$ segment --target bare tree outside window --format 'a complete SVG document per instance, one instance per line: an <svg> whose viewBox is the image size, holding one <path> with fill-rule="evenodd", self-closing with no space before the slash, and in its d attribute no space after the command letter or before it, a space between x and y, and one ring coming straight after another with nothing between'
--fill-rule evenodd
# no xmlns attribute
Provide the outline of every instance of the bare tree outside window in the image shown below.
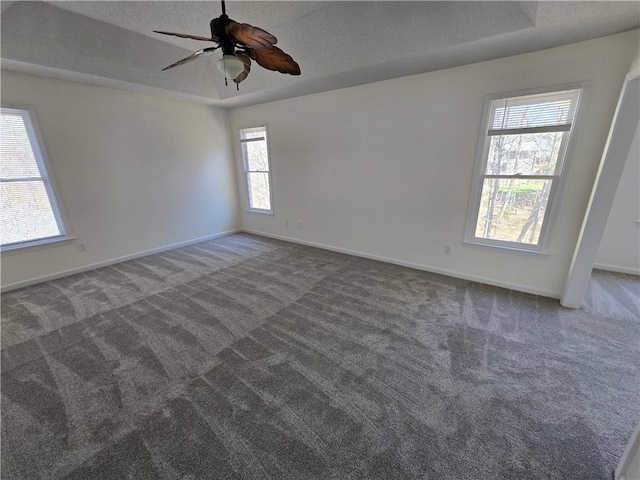
<svg viewBox="0 0 640 480"><path fill-rule="evenodd" d="M484 149L482 174L480 179L481 185L473 238L531 246L540 246L543 229L556 183L562 171L563 157L567 146L581 90L577 89L565 91L492 100L489 110L488 130Z"/></svg>
<svg viewBox="0 0 640 480"><path fill-rule="evenodd" d="M246 174L249 205L249 209L262 212L271 212L270 170L267 144L266 127L254 127L240 130L243 161L244 169Z"/></svg>

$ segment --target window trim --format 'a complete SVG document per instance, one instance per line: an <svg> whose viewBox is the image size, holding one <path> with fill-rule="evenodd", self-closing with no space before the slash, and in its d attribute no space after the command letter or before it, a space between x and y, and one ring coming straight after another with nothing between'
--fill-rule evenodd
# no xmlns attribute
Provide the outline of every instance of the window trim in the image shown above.
<svg viewBox="0 0 640 480"><path fill-rule="evenodd" d="M585 106L589 101L592 80L565 84L485 95L483 103L482 116L477 145L463 240L463 244L475 247L485 247L499 251L532 254L551 255L550 247L562 202L573 158ZM553 180L549 196L548 207L545 212L539 238L538 244L534 245L501 240L480 238L475 236L477 220L479 213L482 189L482 182L490 145L488 128L491 103L495 100L514 97L540 94L577 89L581 90L576 109L576 113L570 131L569 139L564 141L558 157L563 161L557 163L554 174L546 177Z"/></svg>
<svg viewBox="0 0 640 480"><path fill-rule="evenodd" d="M272 170L270 144L267 123L259 125L238 127L238 130L240 153L244 177L246 196L247 194L247 206L246 211L250 213L256 213L266 215L274 215L274 199L272 177ZM242 139L242 130L258 129L256 128L264 128L264 140L266 141L269 170L265 172L259 171L250 171L248 168L248 163L243 153L243 149L242 144L247 142ZM251 194L249 190L248 174L251 172L267 173L270 197L270 201L271 209L252 208L250 202Z"/></svg>
<svg viewBox="0 0 640 480"><path fill-rule="evenodd" d="M60 198L51 166L45 147L39 124L37 120L34 107L29 105L1 103L0 108L18 111L25 119L25 127L40 174L46 190L50 205L60 233L53 236L0 245L0 252L14 252L29 248L54 244L62 242L67 242L75 238L69 232Z"/></svg>

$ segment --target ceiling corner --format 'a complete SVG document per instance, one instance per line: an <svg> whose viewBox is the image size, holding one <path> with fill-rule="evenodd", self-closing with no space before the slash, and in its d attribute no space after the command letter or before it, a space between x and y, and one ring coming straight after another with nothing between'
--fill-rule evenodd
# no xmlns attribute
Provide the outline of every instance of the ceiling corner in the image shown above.
<svg viewBox="0 0 640 480"><path fill-rule="evenodd" d="M537 18L538 7L539 1L519 1L518 4L521 9L529 19L533 25L531 26L536 26Z"/></svg>

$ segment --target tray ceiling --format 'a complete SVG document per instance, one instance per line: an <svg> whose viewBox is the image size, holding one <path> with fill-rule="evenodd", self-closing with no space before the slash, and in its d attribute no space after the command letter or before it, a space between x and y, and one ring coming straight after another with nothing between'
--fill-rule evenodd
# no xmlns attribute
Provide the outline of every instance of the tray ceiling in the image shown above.
<svg viewBox="0 0 640 480"><path fill-rule="evenodd" d="M153 34L154 29L208 35L208 22L221 13L219 2L163 1L98 1L2 2L1 51L3 70L11 70L231 107L242 106L409 75L548 48L638 28L640 24L640 2L514 2L340 1L248 2L231 0L227 2L227 12L231 18L265 28L278 37L280 46L297 60L303 70L300 77L281 75L255 67L237 92L234 84L227 87L215 67L218 53L165 72L160 69L202 47L200 42Z"/></svg>

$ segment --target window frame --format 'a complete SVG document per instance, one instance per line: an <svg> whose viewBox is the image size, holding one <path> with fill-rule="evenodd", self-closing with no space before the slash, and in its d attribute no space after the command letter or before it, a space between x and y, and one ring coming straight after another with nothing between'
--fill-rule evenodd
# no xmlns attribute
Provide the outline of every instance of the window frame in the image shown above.
<svg viewBox="0 0 640 480"><path fill-rule="evenodd" d="M74 239L69 232L65 217L48 156L45 148L44 142L36 116L34 107L29 105L11 104L1 103L0 108L4 110L12 110L19 113L23 117L26 131L36 163L38 167L41 181L43 182L52 211L54 217L60 233L58 235L0 245L0 252L14 252L29 248L70 241Z"/></svg>
<svg viewBox="0 0 640 480"><path fill-rule="evenodd" d="M484 99L482 119L477 146L464 234L463 244L476 247L486 247L500 251L533 254L549 255L551 243L570 169L583 111L588 100L588 93L591 82L577 82L567 84L485 95ZM511 241L484 238L475 236L480 207L482 192L490 145L489 125L492 101L514 97L560 92L566 90L580 90L574 118L570 128L561 145L555 170L552 175L541 175L540 178L552 180L549 196L537 244L530 244ZM526 179L536 175L521 175Z"/></svg>
<svg viewBox="0 0 640 480"><path fill-rule="evenodd" d="M270 152L268 129L266 124L242 127L238 128L241 161L244 175L245 189L247 196L247 205L246 212L255 213L270 215L274 215L274 202L272 178L271 151ZM268 171L256 170L249 170L248 161L244 152L243 144L251 141L255 141L258 139L243 139L242 134L243 130L251 130L260 128L264 130L264 140L266 143ZM251 195L249 177L249 173L267 173L269 191L270 209L264 209L256 208L251 206Z"/></svg>

